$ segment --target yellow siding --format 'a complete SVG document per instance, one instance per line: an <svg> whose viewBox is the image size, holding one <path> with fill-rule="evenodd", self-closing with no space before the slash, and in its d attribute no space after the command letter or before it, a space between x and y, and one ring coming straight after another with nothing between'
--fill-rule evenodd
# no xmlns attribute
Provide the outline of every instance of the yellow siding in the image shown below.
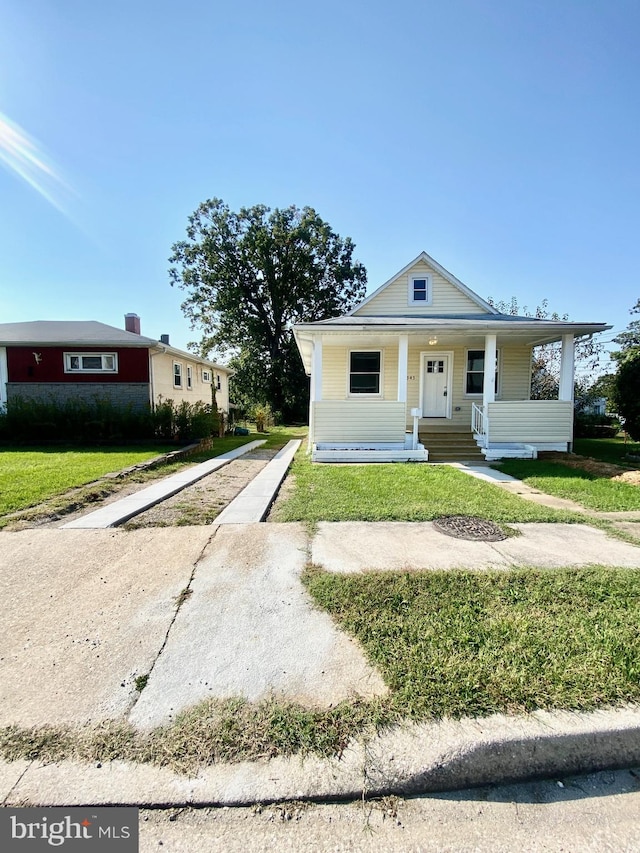
<svg viewBox="0 0 640 853"><path fill-rule="evenodd" d="M405 408L403 403L394 402L350 400L346 401L320 401L312 403L313 441L317 443L326 442L403 442L405 433Z"/></svg>
<svg viewBox="0 0 640 853"><path fill-rule="evenodd" d="M572 440L573 414L573 404L569 401L528 401L512 402L500 401L488 405L489 431L489 442L538 442L542 443L567 442Z"/></svg>
<svg viewBox="0 0 640 853"><path fill-rule="evenodd" d="M216 391L216 400L219 410L228 412L229 395L227 374L209 368L213 378L213 383L202 381L202 365L196 361L167 352L151 355L151 366L154 394L154 403L169 399L178 404L184 401L190 403L202 402L208 404L212 403L212 386L215 382L216 375L220 375L221 389ZM174 388L173 381L173 369L174 361L182 365L182 388ZM192 371L192 389L187 389L187 369L188 365Z"/></svg>
<svg viewBox="0 0 640 853"><path fill-rule="evenodd" d="M424 262L420 261L374 297L365 305L355 310L354 315L370 316L383 315L422 315L457 314L483 314L488 312ZM415 275L430 275L432 282L432 300L430 305L417 305L409 303L409 278Z"/></svg>
<svg viewBox="0 0 640 853"><path fill-rule="evenodd" d="M397 400L397 372L398 346L376 347L367 346L364 342L361 346L345 347L323 346L323 362L322 395L323 400L344 400L348 398L349 362L349 352L354 351L377 350L382 351L381 368L381 381L382 397L375 399L392 400Z"/></svg>
<svg viewBox="0 0 640 853"><path fill-rule="evenodd" d="M527 347L500 347L500 371L499 398L503 400L528 400L530 393L531 363L531 349Z"/></svg>

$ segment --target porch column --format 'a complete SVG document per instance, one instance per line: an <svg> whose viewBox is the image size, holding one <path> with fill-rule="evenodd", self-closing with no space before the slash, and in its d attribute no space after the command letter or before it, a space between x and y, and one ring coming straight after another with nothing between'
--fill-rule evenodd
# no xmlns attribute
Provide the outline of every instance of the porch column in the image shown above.
<svg viewBox="0 0 640 853"><path fill-rule="evenodd" d="M402 335L399 337L398 350L398 387L397 396L398 402L402 402L406 403L407 399L407 383L408 361L408 335Z"/></svg>
<svg viewBox="0 0 640 853"><path fill-rule="evenodd" d="M314 431L314 403L322 400L322 339L314 337L312 343L311 373L310 380L310 396L309 427L308 447L311 451L315 440Z"/></svg>
<svg viewBox="0 0 640 853"><path fill-rule="evenodd" d="M483 397L483 404L485 417L488 416L487 405L495 400L496 355L497 349L497 339L495 334L485 334L484 368Z"/></svg>
<svg viewBox="0 0 640 853"><path fill-rule="evenodd" d="M574 393L574 356L575 346L573 334L563 335L562 341L561 362L559 389L559 395L558 399L564 401L573 401Z"/></svg>

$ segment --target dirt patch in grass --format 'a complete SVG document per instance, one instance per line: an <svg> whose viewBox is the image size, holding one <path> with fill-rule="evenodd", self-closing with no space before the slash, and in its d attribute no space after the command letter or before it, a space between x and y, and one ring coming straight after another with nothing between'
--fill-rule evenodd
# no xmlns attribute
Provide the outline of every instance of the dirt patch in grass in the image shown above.
<svg viewBox="0 0 640 853"><path fill-rule="evenodd" d="M596 476L637 485L640 485L640 470L629 468L579 455L562 452L543 452L538 455L540 460L559 462L568 467L583 470Z"/></svg>
<svg viewBox="0 0 640 853"><path fill-rule="evenodd" d="M247 454L184 489L172 497L154 506L130 520L123 527L128 530L146 527L191 526L212 524L217 516L267 464L276 454L277 450L258 449Z"/></svg>

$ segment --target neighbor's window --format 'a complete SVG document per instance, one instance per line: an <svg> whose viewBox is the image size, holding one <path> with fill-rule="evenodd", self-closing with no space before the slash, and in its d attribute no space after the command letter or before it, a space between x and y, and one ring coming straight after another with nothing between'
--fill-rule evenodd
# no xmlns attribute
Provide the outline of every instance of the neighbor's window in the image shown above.
<svg viewBox="0 0 640 853"><path fill-rule="evenodd" d="M211 377L211 372L210 370L202 369L202 381L208 383L212 382Z"/></svg>
<svg viewBox="0 0 640 853"><path fill-rule="evenodd" d="M350 352L349 390L349 394L380 394L381 357L381 351Z"/></svg>
<svg viewBox="0 0 640 853"><path fill-rule="evenodd" d="M485 350L467 350L466 378L466 393L473 395L481 395L483 391L484 380ZM498 369L499 363L498 352L496 352L495 392L498 393Z"/></svg>
<svg viewBox="0 0 640 853"><path fill-rule="evenodd" d="M173 380L174 388L182 388L182 364L174 362L173 367Z"/></svg>
<svg viewBox="0 0 640 853"><path fill-rule="evenodd" d="M409 304L426 305L431 303L431 279L429 275L418 276L410 277L409 282Z"/></svg>
<svg viewBox="0 0 640 853"><path fill-rule="evenodd" d="M216 390L221 390L221 378L219 374L216 374Z"/></svg>
<svg viewBox="0 0 640 853"><path fill-rule="evenodd" d="M193 386L192 366L191 368L191 366L187 366L187 389L192 390Z"/></svg>
<svg viewBox="0 0 640 853"><path fill-rule="evenodd" d="M64 369L66 373L113 373L117 372L117 353L70 353L66 352L64 355Z"/></svg>

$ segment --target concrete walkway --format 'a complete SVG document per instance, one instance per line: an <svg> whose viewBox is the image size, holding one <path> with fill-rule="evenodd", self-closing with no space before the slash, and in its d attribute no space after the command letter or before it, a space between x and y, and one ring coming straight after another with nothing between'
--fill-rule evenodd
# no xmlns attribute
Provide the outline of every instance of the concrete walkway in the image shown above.
<svg viewBox="0 0 640 853"><path fill-rule="evenodd" d="M265 518L292 461L301 443L301 440L290 440L267 465L223 511L216 518L214 523L218 525L223 524L254 523L261 522Z"/></svg>
<svg viewBox="0 0 640 853"><path fill-rule="evenodd" d="M168 498L239 457L264 444L266 440L255 440L190 468L186 468L173 475L163 478L150 486L124 498L113 502L63 525L61 529L102 529L118 526L147 509Z"/></svg>

